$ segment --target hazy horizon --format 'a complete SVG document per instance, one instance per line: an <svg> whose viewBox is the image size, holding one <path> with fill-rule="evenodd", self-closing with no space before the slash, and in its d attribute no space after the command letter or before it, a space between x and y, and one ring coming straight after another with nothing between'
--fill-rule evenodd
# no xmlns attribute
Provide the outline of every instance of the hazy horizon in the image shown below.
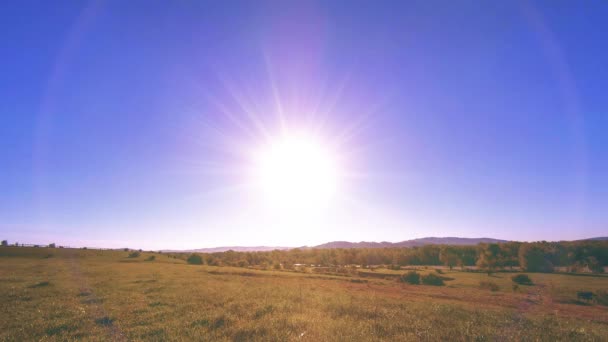
<svg viewBox="0 0 608 342"><path fill-rule="evenodd" d="M602 3L509 2L505 3L445 2L440 6L425 1L370 3L251 1L233 2L134 2L11 3L3 4L0 125L0 238L13 242L118 248L187 249L227 246L312 246L332 241L400 241L431 236L480 237L522 241L575 240L607 235L608 221L608 90L608 46L604 44L608 6Z"/></svg>

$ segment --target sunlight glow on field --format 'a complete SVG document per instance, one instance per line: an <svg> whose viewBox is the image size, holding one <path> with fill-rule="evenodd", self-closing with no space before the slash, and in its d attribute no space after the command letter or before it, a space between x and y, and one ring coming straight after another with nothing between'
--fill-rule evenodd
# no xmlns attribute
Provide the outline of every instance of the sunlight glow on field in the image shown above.
<svg viewBox="0 0 608 342"><path fill-rule="evenodd" d="M256 188L271 205L281 210L312 210L324 207L336 193L339 180L336 159L331 153L331 149L312 137L303 135L284 135L261 146L254 154L254 180Z"/></svg>

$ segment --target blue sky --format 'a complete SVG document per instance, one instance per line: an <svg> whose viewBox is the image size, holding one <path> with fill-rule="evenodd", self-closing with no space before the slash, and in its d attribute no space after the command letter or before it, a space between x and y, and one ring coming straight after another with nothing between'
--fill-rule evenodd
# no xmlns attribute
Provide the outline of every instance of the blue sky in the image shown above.
<svg viewBox="0 0 608 342"><path fill-rule="evenodd" d="M608 230L608 90L607 4L603 1L484 2L464 1L343 1L308 2L112 1L53 3L45 1L18 1L2 4L0 27L0 238L15 242L138 248L193 248L226 245L312 245L334 240L398 241L427 236L490 237L521 240L575 239L605 235ZM259 207L260 197L247 188L247 151L286 127L293 131L316 131L324 140L337 141L343 176L338 193L328 207L312 212L285 213L281 208Z"/></svg>

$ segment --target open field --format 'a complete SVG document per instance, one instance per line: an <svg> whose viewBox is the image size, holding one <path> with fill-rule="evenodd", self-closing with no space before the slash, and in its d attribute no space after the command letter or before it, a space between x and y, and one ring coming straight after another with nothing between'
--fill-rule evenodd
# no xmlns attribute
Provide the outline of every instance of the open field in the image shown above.
<svg viewBox="0 0 608 342"><path fill-rule="evenodd" d="M388 276L352 277L282 271L268 271L243 268L188 265L184 261L161 254L144 253L135 258L128 258L128 252L92 250L0 247L0 340L14 341L33 340L257 340L359 341L364 340L565 340L608 341L608 306L577 301L576 292L582 290L596 291L608 288L608 277L529 273L535 284L514 290L510 272L491 275L446 270L442 276L454 278L442 287L400 284L388 275L406 271L377 270L373 273ZM479 288L480 281L492 281L500 288L496 291ZM144 261L153 254L156 260ZM420 269L422 274L435 271Z"/></svg>

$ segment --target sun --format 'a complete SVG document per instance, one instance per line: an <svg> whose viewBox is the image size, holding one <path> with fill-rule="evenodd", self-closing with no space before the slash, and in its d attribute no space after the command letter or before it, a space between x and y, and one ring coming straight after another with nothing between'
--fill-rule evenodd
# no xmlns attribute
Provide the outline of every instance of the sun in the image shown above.
<svg viewBox="0 0 608 342"><path fill-rule="evenodd" d="M308 136L296 135L289 135L274 139L260 147L254 154L254 171L255 185L262 194L265 200L269 202L275 207L281 209L315 209L325 207L337 191L338 183L338 172L336 160L329 147L319 141Z"/></svg>

